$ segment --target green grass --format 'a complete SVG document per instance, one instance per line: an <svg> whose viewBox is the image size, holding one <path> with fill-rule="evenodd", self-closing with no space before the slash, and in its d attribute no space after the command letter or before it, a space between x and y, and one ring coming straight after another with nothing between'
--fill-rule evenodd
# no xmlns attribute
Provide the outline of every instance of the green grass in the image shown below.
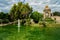
<svg viewBox="0 0 60 40"><path fill-rule="evenodd" d="M46 28L35 27L27 26L21 26L20 31L21 32L18 32L17 25L9 25L1 27L0 28L0 40L60 40L60 27L51 27L49 28L50 27Z"/></svg>

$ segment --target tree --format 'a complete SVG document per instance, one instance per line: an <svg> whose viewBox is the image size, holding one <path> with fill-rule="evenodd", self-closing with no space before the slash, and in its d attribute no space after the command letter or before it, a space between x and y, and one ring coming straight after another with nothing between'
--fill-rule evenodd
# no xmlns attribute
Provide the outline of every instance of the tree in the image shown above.
<svg viewBox="0 0 60 40"><path fill-rule="evenodd" d="M16 12L17 5L15 4L14 4L10 11L10 16L12 21L16 20L17 15Z"/></svg>
<svg viewBox="0 0 60 40"><path fill-rule="evenodd" d="M23 2L18 2L16 9L17 19L20 19L21 13L21 9L23 4L21 3Z"/></svg>
<svg viewBox="0 0 60 40"><path fill-rule="evenodd" d="M4 18L3 14L4 16L4 12L0 12L0 19L3 19Z"/></svg>
<svg viewBox="0 0 60 40"><path fill-rule="evenodd" d="M32 7L29 6L28 3L24 4L22 2L18 2L17 6L16 4L13 5L10 11L10 15L12 20L15 21L13 20L17 20L20 19L18 20L22 19L20 20L25 21L24 19L28 19L30 14L32 13Z"/></svg>
<svg viewBox="0 0 60 40"><path fill-rule="evenodd" d="M33 19L35 23L38 23L41 18L42 20L43 15L36 11L31 14L31 18Z"/></svg>
<svg viewBox="0 0 60 40"><path fill-rule="evenodd" d="M9 21L8 17L8 13L0 12L0 23L8 23Z"/></svg>
<svg viewBox="0 0 60 40"><path fill-rule="evenodd" d="M0 12L0 19L8 19L8 13Z"/></svg>
<svg viewBox="0 0 60 40"><path fill-rule="evenodd" d="M22 2L18 2L17 6L15 3L13 6L10 11L11 18L15 20L16 18L16 20L19 19L24 19L28 17L30 16L28 15L32 12L32 8L27 4L29 3L23 4Z"/></svg>
<svg viewBox="0 0 60 40"><path fill-rule="evenodd" d="M18 14L20 14L19 18L22 19L28 18L30 13L32 12L32 8L30 7L29 7L28 3L26 4L18 3L18 12L19 10ZM19 6L20 4L20 8Z"/></svg>
<svg viewBox="0 0 60 40"><path fill-rule="evenodd" d="M60 12L53 12L53 15L56 16L60 16Z"/></svg>
<svg viewBox="0 0 60 40"><path fill-rule="evenodd" d="M32 8L27 4L23 4L22 2L18 2L17 6L15 3L13 6L10 11L11 18L14 20L12 21L17 20L18 20L18 27L20 27L20 19L25 19L29 17L29 15L32 11ZM23 21L24 21L25 20L23 20Z"/></svg>

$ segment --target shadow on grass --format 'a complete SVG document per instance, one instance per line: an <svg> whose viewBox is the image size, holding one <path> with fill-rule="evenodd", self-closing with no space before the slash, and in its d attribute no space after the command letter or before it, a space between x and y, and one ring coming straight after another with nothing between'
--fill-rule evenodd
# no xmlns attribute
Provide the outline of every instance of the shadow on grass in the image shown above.
<svg viewBox="0 0 60 40"><path fill-rule="evenodd" d="M16 34L17 29L16 25L6 25L8 26L4 26L0 27L0 40L2 40L7 37L14 34L15 32Z"/></svg>
<svg viewBox="0 0 60 40"><path fill-rule="evenodd" d="M9 40L7 39L12 40L60 40L60 28L56 28L52 27L53 28L46 28L48 27L44 28L35 27L27 26L21 26L20 28L20 32L18 34L17 30L18 32L17 27L17 25L9 25L1 27L0 28L0 40L5 40L3 39ZM11 37L10 38L10 36L11 36Z"/></svg>

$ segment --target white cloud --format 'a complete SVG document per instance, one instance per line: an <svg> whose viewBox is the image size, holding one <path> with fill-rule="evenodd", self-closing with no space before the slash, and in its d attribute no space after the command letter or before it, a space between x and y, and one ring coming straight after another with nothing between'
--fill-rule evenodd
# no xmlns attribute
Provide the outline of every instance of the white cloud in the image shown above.
<svg viewBox="0 0 60 40"><path fill-rule="evenodd" d="M1 9L0 11L1 13Z"/></svg>
<svg viewBox="0 0 60 40"><path fill-rule="evenodd" d="M30 7L31 5L35 11L43 12L44 7L47 5L49 5L49 7L50 7L52 11L60 11L60 0L25 0L25 4L26 3L29 3ZM14 3L16 3L20 1L22 1L23 3L24 0L0 0L0 11L4 11L4 13L6 9L7 11L10 10L10 9Z"/></svg>

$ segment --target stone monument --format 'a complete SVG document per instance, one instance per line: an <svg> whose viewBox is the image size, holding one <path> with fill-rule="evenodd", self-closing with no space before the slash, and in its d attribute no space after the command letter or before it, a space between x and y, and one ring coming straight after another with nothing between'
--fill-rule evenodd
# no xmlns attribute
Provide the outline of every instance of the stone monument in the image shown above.
<svg viewBox="0 0 60 40"><path fill-rule="evenodd" d="M48 17L49 19L51 16L51 9L47 6L46 5L43 11L44 14L43 15L44 19Z"/></svg>

